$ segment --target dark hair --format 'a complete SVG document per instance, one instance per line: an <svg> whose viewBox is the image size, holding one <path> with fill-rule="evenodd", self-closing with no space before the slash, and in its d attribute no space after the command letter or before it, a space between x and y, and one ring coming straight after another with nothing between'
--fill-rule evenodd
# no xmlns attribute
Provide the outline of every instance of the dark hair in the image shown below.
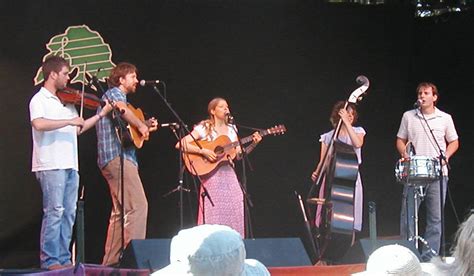
<svg viewBox="0 0 474 276"><path fill-rule="evenodd" d="M49 77L52 71L53 72L59 73L62 69L64 67L69 67L69 63L62 57L53 55L45 59L45 60L42 65L42 69L43 77L45 81L49 78Z"/></svg>
<svg viewBox="0 0 474 276"><path fill-rule="evenodd" d="M422 88L427 87L431 87L433 95L436 95L438 98L434 103L436 104L436 103L439 98L439 94L438 91L437 87L433 83L427 82L423 82L419 83L416 89L417 96L421 89Z"/></svg>
<svg viewBox="0 0 474 276"><path fill-rule="evenodd" d="M135 65L129 63L124 62L120 63L119 63L116 67L111 70L110 75L108 79L108 85L111 87L118 87L120 84L120 78L124 78L127 74L133 73L137 73L138 75L138 71Z"/></svg>
<svg viewBox="0 0 474 276"><path fill-rule="evenodd" d="M345 104L345 101L338 101L333 107L330 118L329 119L334 128L337 124L340 118L339 114L338 113L340 109L344 108ZM352 125L353 124L357 123L358 115L355 104L349 102L347 107L348 109L350 108L353 112L353 117L354 117Z"/></svg>

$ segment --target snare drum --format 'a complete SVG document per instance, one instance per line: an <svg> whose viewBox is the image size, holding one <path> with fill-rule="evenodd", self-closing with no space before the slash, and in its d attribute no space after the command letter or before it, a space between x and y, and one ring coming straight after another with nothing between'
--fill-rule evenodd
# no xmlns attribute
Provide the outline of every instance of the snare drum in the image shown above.
<svg viewBox="0 0 474 276"><path fill-rule="evenodd" d="M440 167L439 162L437 158L428 157L424 156L413 156L409 158L403 158L398 161L395 167L395 174L397 181L406 183L412 185L424 185L428 182L431 182L439 178Z"/></svg>

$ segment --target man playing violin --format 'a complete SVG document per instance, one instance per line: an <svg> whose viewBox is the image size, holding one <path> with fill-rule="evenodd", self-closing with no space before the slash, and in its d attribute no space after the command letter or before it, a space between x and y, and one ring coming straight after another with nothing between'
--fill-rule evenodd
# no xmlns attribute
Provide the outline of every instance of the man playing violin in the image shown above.
<svg viewBox="0 0 474 276"><path fill-rule="evenodd" d="M85 120L79 116L77 111L73 104L64 104L57 96L57 91L65 88L69 80L69 64L64 58L57 56L51 56L45 60L42 66L42 72L45 80L43 86L32 98L29 104L30 116L32 127L33 148L32 155L32 170L41 186L43 197L43 213L40 237L40 263L42 268L51 270L63 268L71 265L71 253L69 249L75 217L79 183L78 162L77 135L86 131L96 124L100 118L107 115L111 110L111 106L107 105L95 115Z"/></svg>
<svg viewBox="0 0 474 276"><path fill-rule="evenodd" d="M103 261L104 265L114 266L119 263L120 254L122 249L122 237L124 241L124 248L133 239L144 239L146 234L147 212L148 204L138 170L138 164L134 145L122 148L121 141L118 137L115 127L116 120L121 118L132 127L136 128L143 138L147 139L151 131L157 131L158 123L154 117L146 121L141 121L127 105L127 95L136 92L137 81L137 68L131 63L121 63L111 70L108 82L110 89L106 91L102 99L113 103L116 107L115 118L111 115L102 118L97 125L98 151L98 165L108 184L113 205L110 217ZM124 200L123 204L124 214L122 214L122 205L120 179L120 156L123 148ZM121 233L121 226L122 215L124 219L124 238Z"/></svg>

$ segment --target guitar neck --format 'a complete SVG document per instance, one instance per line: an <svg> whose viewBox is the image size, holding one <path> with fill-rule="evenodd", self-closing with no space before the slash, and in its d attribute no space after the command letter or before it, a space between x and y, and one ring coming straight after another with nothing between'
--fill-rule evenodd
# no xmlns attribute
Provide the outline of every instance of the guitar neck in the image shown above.
<svg viewBox="0 0 474 276"><path fill-rule="evenodd" d="M240 142L243 144L246 144L252 141L253 139L253 135L250 135L241 139L240 138ZM239 146L239 141L235 141L225 146L224 149L227 150ZM268 130L261 130L263 131L259 131L259 133L262 137L267 135L269 134Z"/></svg>

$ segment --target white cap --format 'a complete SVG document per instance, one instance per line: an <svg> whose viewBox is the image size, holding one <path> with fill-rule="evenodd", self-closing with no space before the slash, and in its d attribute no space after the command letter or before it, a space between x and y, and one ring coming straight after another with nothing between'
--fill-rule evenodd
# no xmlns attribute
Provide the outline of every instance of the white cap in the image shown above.
<svg viewBox="0 0 474 276"><path fill-rule="evenodd" d="M153 273L154 276L159 275L219 275L266 276L270 274L264 265L257 260L245 259L246 255L244 243L239 233L227 226L219 225L201 225L188 229L182 230L172 239L170 247L170 265Z"/></svg>
<svg viewBox="0 0 474 276"><path fill-rule="evenodd" d="M396 276L411 276L432 275L426 272L425 272L416 255L409 249L400 245L395 244L391 245L387 245L379 248L372 253L369 257L366 268L366 271L353 274L358 276L373 275L381 276L385 275Z"/></svg>

